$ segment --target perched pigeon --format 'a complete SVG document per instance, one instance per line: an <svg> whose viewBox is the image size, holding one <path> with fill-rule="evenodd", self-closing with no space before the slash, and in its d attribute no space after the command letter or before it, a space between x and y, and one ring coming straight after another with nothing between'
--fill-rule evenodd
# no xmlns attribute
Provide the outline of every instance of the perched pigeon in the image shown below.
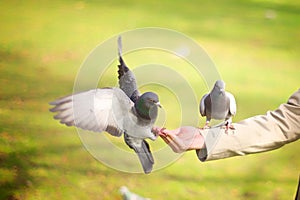
<svg viewBox="0 0 300 200"><path fill-rule="evenodd" d="M138 195L129 191L129 190L126 186L122 186L119 190L123 198L123 200L150 200L149 198L145 198Z"/></svg>
<svg viewBox="0 0 300 200"><path fill-rule="evenodd" d="M113 87L115 88L100 88L74 94L58 99L49 104L55 106L49 110L52 112L57 112L54 118L61 121L59 122L68 126L75 126L83 129L97 132L101 132L105 131L114 136L120 137L123 133L126 144L136 152L140 160L145 173L150 173L152 169L154 162L149 146L144 139L149 138L155 141L156 135L152 132L152 128L157 116L157 106L160 106L158 97L155 93L147 92L140 96L133 102L123 90Z"/></svg>
<svg viewBox="0 0 300 200"><path fill-rule="evenodd" d="M221 80L217 80L214 86L214 87L210 93L204 95L201 100L200 103L200 112L201 116L206 116L206 123L204 127L204 128L208 128L208 125L211 119L222 120L226 121L225 122L226 128L226 132L229 128L234 129L234 128L231 123L232 122L232 118L236 113L236 102L234 96L230 93L225 91L225 82Z"/></svg>
<svg viewBox="0 0 300 200"><path fill-rule="evenodd" d="M153 107L149 113L149 109L143 108L148 105L142 100L145 95L150 99L155 100L153 101L158 102L158 98L157 95L151 92L144 93L141 97L138 90L136 80L134 75L130 69L126 65L122 57L122 42L121 35L118 39L118 51L119 59L118 72L119 86L124 92L135 104L135 109L140 119L146 120L155 120L157 116L157 107ZM154 160L151 152L149 144L142 138L133 137L125 132L124 135L124 140L127 145L135 151L139 158L140 162L141 162L145 172L148 171L150 172L152 169L152 165L154 164ZM156 105L160 106L159 104Z"/></svg>

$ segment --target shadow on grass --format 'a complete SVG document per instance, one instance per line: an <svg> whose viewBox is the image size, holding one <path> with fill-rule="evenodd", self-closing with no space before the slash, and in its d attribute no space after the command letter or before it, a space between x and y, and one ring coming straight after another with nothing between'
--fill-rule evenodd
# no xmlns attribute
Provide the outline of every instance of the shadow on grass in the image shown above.
<svg viewBox="0 0 300 200"><path fill-rule="evenodd" d="M29 173L29 170L33 165L30 158L34 156L36 154L37 150L33 149L26 149L28 150L12 152L7 154L3 153L0 156L0 165L2 170L8 171L13 174L13 179L11 180L6 180L5 182L6 177L2 177L4 181L3 183L1 180L0 195L0 199L7 199L9 200L18 199L15 195L15 191L16 191L22 188L30 187L32 186L32 182L33 180Z"/></svg>
<svg viewBox="0 0 300 200"><path fill-rule="evenodd" d="M4 49L0 47L0 83L2 86L0 92L0 116L1 114L0 123L0 199L15 200L20 199L24 199L22 192L38 184L38 180L35 176L35 168L44 168L48 170L55 167L36 163L37 158L44 158L49 152L48 148L55 148L54 154L60 156L61 152L75 148L83 148L80 146L75 146L69 149L69 143L65 146L59 143L53 147L53 144L47 144L47 138L52 138L47 129L47 122L43 120L47 112L48 103L46 99L56 93L60 93L62 88L67 89L68 84L71 87L72 82L61 79L53 74L45 67L40 70L42 64L25 52ZM47 134L44 136L38 136L43 134ZM38 122L33 120L39 119ZM49 118L51 117L49 112Z"/></svg>
<svg viewBox="0 0 300 200"><path fill-rule="evenodd" d="M273 176L264 175L258 171L254 170L250 170L248 174L242 174L237 171L235 175L228 176L225 172L222 176L216 173L216 175L194 176L191 174L176 174L176 173L165 175L165 179L174 181L179 182L187 183L187 185L194 184L198 184L200 189L202 187L212 189L212 191L216 192L222 188L227 188L228 192L237 188L239 199L259 199L262 197L262 193L269 196L273 199L282 199L279 195L283 195L280 186L283 185L293 185L294 190L288 191L293 194L289 197L294 198L297 194L297 182L289 178L277 178ZM299 175L296 173L295 177ZM300 176L299 178L299 185L300 183ZM213 188L209 187L213 186ZM292 192L295 191L295 193Z"/></svg>

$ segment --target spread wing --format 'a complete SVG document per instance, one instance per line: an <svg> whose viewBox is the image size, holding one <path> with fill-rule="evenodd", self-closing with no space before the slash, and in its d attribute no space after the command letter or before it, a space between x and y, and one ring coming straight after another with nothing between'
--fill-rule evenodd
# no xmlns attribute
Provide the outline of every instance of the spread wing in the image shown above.
<svg viewBox="0 0 300 200"><path fill-rule="evenodd" d="M121 37L119 37L118 40L118 52L119 58L118 73L119 85L120 87L129 98L134 102L136 102L137 98L140 96L137 86L136 79L134 75L131 70L127 67L122 57L122 44Z"/></svg>
<svg viewBox="0 0 300 200"><path fill-rule="evenodd" d="M205 100L209 94L210 93L206 94L201 98L200 103L200 112L201 116L206 116L206 109Z"/></svg>
<svg viewBox="0 0 300 200"><path fill-rule="evenodd" d="M55 106L49 110L57 113L54 118L61 121L59 122L68 126L75 126L83 129L92 131L97 132L101 132L106 131L112 135L117 136L121 136L124 131L124 127L122 127L124 123L124 118L131 114L131 110L133 106L133 102L125 95L123 91L117 88L104 88L100 89L96 89L67 96L50 103L50 105Z"/></svg>
<svg viewBox="0 0 300 200"><path fill-rule="evenodd" d="M229 99L229 111L231 115L235 115L237 110L236 102L235 98L231 93L227 92L226 91L226 95Z"/></svg>

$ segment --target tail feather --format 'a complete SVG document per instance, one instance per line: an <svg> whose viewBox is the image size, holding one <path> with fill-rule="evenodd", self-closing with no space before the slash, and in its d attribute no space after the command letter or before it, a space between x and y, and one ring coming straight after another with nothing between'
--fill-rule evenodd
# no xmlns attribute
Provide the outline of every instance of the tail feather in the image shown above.
<svg viewBox="0 0 300 200"><path fill-rule="evenodd" d="M151 172L153 167L154 161L154 159L151 152L149 144L144 140L139 138L135 138L128 135L129 134L124 133L124 139L126 144L132 149L133 149L138 156L139 160L142 165L144 172L145 173L147 174Z"/></svg>
<svg viewBox="0 0 300 200"><path fill-rule="evenodd" d="M135 149L135 151L137 154L142 165L144 172L147 174L151 172L153 167L154 161L153 157L150 150L149 144L144 140L143 140L141 148Z"/></svg>

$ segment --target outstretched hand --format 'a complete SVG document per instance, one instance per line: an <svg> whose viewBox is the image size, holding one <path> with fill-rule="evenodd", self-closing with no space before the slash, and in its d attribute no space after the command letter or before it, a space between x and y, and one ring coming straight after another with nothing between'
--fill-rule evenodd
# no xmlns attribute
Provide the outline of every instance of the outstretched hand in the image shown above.
<svg viewBox="0 0 300 200"><path fill-rule="evenodd" d="M177 129L172 130L168 130L164 128L154 127L153 126L152 132L153 132L158 135L171 147L174 152L179 153L190 150L200 149L204 147L204 139L200 133L200 129L193 127L189 126L185 126Z"/></svg>

